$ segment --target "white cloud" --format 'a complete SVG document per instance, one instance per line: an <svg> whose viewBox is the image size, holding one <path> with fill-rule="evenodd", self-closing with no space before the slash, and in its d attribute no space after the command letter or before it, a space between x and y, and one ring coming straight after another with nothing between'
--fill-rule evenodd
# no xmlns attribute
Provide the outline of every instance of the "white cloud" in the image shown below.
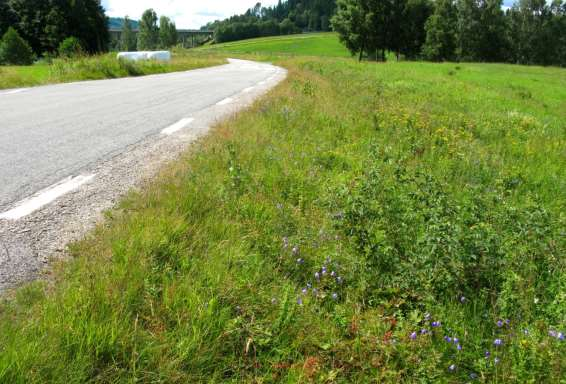
<svg viewBox="0 0 566 384"><path fill-rule="evenodd" d="M178 28L199 28L208 22L229 17L231 15L244 13L247 9L253 7L257 1L253 0L167 0L102 0L103 5L107 11L107 16L118 17L122 17L126 15L133 19L139 19L144 11L149 8L153 8L159 16L164 15L169 17L175 21ZM261 2L263 6L270 6L276 4L278 0L265 0Z"/></svg>

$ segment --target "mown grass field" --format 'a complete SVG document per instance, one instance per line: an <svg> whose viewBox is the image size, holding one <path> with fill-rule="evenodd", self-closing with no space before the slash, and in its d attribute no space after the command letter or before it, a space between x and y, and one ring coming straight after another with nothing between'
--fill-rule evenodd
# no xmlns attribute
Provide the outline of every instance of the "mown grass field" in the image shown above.
<svg viewBox="0 0 566 384"><path fill-rule="evenodd" d="M117 60L115 53L103 55L68 59L55 59L51 63L41 62L31 66L0 66L0 89L16 88L76 81L95 80L146 75L188 70L225 63L225 59L209 54L201 54L195 51L177 50L173 54L173 59L170 63L148 62L129 62Z"/></svg>
<svg viewBox="0 0 566 384"><path fill-rule="evenodd" d="M218 52L243 54L292 55L330 57L349 57L351 56L347 49L339 42L337 34L333 33L310 33L308 34L260 38L232 42L212 45L208 45L198 49L205 52Z"/></svg>
<svg viewBox="0 0 566 384"><path fill-rule="evenodd" d="M0 308L0 381L8 383L156 382L263 383L396 383L400 382L559 383L566 381L566 291L566 193L566 71L562 69L500 65L408 63L359 63L350 59L264 57L289 69L289 79L247 111L217 126L215 130L143 191L131 194L90 237L72 247L73 261L57 266L53 284L35 283L20 290Z"/></svg>

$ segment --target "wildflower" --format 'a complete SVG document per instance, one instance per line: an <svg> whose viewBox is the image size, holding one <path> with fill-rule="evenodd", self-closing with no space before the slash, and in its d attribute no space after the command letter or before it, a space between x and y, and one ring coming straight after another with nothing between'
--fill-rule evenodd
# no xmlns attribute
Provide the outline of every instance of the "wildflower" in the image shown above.
<svg viewBox="0 0 566 384"><path fill-rule="evenodd" d="M564 341L565 339L565 337L563 333L561 332L560 331L557 335L557 339L561 340L559 341Z"/></svg>
<svg viewBox="0 0 566 384"><path fill-rule="evenodd" d="M450 365L448 369L450 372L454 372L456 369L456 365L452 364L453 365Z"/></svg>
<svg viewBox="0 0 566 384"><path fill-rule="evenodd" d="M302 297L299 296L297 300L297 304L301 306L303 305L303 302Z"/></svg>
<svg viewBox="0 0 566 384"><path fill-rule="evenodd" d="M421 329L420 334L423 335L427 334L428 332L428 330L426 329Z"/></svg>
<svg viewBox="0 0 566 384"><path fill-rule="evenodd" d="M461 296L460 299L460 301L462 304L466 302L466 298L463 296Z"/></svg>
<svg viewBox="0 0 566 384"><path fill-rule="evenodd" d="M336 281L338 284L342 284L343 280L342 277L338 276L336 279Z"/></svg>
<svg viewBox="0 0 566 384"><path fill-rule="evenodd" d="M557 336L557 332L553 330L550 330L549 332L549 336L556 338Z"/></svg>
<svg viewBox="0 0 566 384"><path fill-rule="evenodd" d="M435 321L431 323L431 326L434 327L439 327L441 326L441 322L439 321Z"/></svg>
<svg viewBox="0 0 566 384"><path fill-rule="evenodd" d="M298 255L299 253L299 248L298 246L294 246L292 249L293 256L294 255Z"/></svg>
<svg viewBox="0 0 566 384"><path fill-rule="evenodd" d="M284 249L288 248L289 244L289 241L287 237L283 237L283 248L286 248Z"/></svg>
<svg viewBox="0 0 566 384"><path fill-rule="evenodd" d="M317 271L314 275L314 276L316 280L320 280L320 273L318 272Z"/></svg>
<svg viewBox="0 0 566 384"><path fill-rule="evenodd" d="M504 342L500 339L495 339L493 344L496 346L501 346L503 343Z"/></svg>
<svg viewBox="0 0 566 384"><path fill-rule="evenodd" d="M310 288L308 289L312 288L312 285L309 281L307 284L307 288Z"/></svg>
<svg viewBox="0 0 566 384"><path fill-rule="evenodd" d="M534 300L534 304L538 304L539 302L539 298L536 298L535 296Z"/></svg>
<svg viewBox="0 0 566 384"><path fill-rule="evenodd" d="M297 259L297 264L301 265L304 264L304 259L300 258Z"/></svg>
<svg viewBox="0 0 566 384"><path fill-rule="evenodd" d="M511 320L507 319L506 318L505 323L508 327L510 325L510 321Z"/></svg>
<svg viewBox="0 0 566 384"><path fill-rule="evenodd" d="M457 350L460 351L462 350L462 346L459 344L457 344Z"/></svg>
<svg viewBox="0 0 566 384"><path fill-rule="evenodd" d="M497 357L495 357L494 362L495 366L496 365L500 362L500 359Z"/></svg>
<svg viewBox="0 0 566 384"><path fill-rule="evenodd" d="M272 297L271 302L273 305L277 304L277 299L275 298L273 298Z"/></svg>
<svg viewBox="0 0 566 384"><path fill-rule="evenodd" d="M303 288L302 290L302 294L305 295L308 293L308 289L307 288Z"/></svg>
<svg viewBox="0 0 566 384"><path fill-rule="evenodd" d="M453 338L453 343L455 344L459 344L459 339L456 337Z"/></svg>
<svg viewBox="0 0 566 384"><path fill-rule="evenodd" d="M530 332L526 329L523 330L524 335L528 335L529 333Z"/></svg>
<svg viewBox="0 0 566 384"><path fill-rule="evenodd" d="M503 324L502 320L498 320L496 324L497 324L497 327L502 327L503 325Z"/></svg>
<svg viewBox="0 0 566 384"><path fill-rule="evenodd" d="M336 272L332 271L330 274L331 277L336 277Z"/></svg>
<svg viewBox="0 0 566 384"><path fill-rule="evenodd" d="M338 294L336 293L332 293L331 297L332 297L333 300L337 300L338 298Z"/></svg>
<svg viewBox="0 0 566 384"><path fill-rule="evenodd" d="M488 351L486 351L485 354L485 358L488 359L491 355L492 354Z"/></svg>
<svg viewBox="0 0 566 384"><path fill-rule="evenodd" d="M417 338L417 334L416 332L412 332L409 337L410 337L411 340L415 340Z"/></svg>
<svg viewBox="0 0 566 384"><path fill-rule="evenodd" d="M431 317L430 313L426 313L424 317L425 322L426 321L429 321Z"/></svg>
<svg viewBox="0 0 566 384"><path fill-rule="evenodd" d="M447 336L444 336L444 340L449 343L451 343L452 340L451 337Z"/></svg>
<svg viewBox="0 0 566 384"><path fill-rule="evenodd" d="M322 267L321 272L322 275L325 275L327 273L327 269L326 267Z"/></svg>

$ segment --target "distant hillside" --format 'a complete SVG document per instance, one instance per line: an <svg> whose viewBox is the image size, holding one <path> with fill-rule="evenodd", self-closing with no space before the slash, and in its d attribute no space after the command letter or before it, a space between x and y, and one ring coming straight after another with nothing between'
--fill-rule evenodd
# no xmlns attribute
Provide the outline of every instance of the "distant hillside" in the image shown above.
<svg viewBox="0 0 566 384"><path fill-rule="evenodd" d="M123 18L111 17L110 17L108 22L109 28L122 28L124 20ZM139 21L135 20L130 20L133 29L135 29L139 28Z"/></svg>

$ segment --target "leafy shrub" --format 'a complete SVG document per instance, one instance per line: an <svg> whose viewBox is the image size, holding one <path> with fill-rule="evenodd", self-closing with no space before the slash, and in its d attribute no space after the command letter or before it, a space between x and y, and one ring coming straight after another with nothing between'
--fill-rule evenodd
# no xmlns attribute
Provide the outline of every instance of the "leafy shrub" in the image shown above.
<svg viewBox="0 0 566 384"><path fill-rule="evenodd" d="M76 57L82 55L83 51L82 45L78 39L74 37L68 37L59 44L58 50L59 56L65 58L69 58Z"/></svg>
<svg viewBox="0 0 566 384"><path fill-rule="evenodd" d="M12 65L31 65L34 58L32 49L26 41L22 38L20 36L16 30L10 27L4 35L0 43L0 63Z"/></svg>

